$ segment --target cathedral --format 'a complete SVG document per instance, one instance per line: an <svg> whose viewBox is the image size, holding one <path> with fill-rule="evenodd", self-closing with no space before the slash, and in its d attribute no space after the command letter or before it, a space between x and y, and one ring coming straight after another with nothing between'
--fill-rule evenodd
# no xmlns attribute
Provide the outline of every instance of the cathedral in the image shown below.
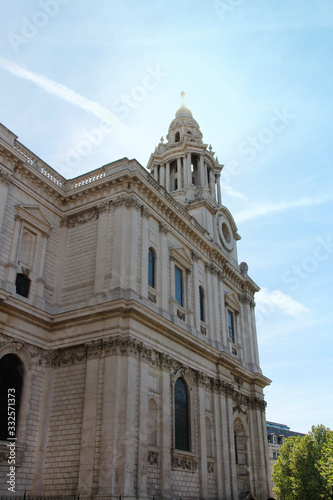
<svg viewBox="0 0 333 500"><path fill-rule="evenodd" d="M260 289L249 276L246 262L238 263L237 242L240 238L232 214L222 203L220 177L223 166L206 142L191 111L183 103L172 120L165 140L160 141L144 169L135 159L123 158L68 181L17 140L17 135L0 124L0 491L1 495L110 499L214 500L268 499L271 489L263 390L270 382L260 370L254 310L254 294Z"/></svg>

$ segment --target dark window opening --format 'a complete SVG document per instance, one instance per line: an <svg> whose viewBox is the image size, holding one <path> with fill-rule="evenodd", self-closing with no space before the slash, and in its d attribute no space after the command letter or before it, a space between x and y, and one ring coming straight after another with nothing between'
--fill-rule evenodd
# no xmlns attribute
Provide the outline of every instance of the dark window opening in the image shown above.
<svg viewBox="0 0 333 500"><path fill-rule="evenodd" d="M175 137L175 142L179 142L180 140L180 133L178 132L176 132Z"/></svg>
<svg viewBox="0 0 333 500"><path fill-rule="evenodd" d="M204 298L204 294L203 289L200 285L199 290L199 298L200 316L200 321L204 322L205 320L205 315Z"/></svg>
<svg viewBox="0 0 333 500"><path fill-rule="evenodd" d="M16 277L16 281L15 283L16 289L16 293L22 296L27 298L29 294L30 285L31 281L30 280L26 275L19 273L18 273Z"/></svg>
<svg viewBox="0 0 333 500"><path fill-rule="evenodd" d="M183 306L183 283L182 270L177 267L175 267L175 297L177 301L180 306Z"/></svg>
<svg viewBox="0 0 333 500"><path fill-rule="evenodd" d="M19 415L20 403L23 379L23 367L19 359L14 354L7 354L1 358L0 363L0 440L6 440L17 436L16 435ZM9 423L15 423L13 427ZM14 422L12 419L15 414ZM9 412L14 412L13 415Z"/></svg>
<svg viewBox="0 0 333 500"><path fill-rule="evenodd" d="M153 249L151 248L149 248L148 255L148 285L151 287L155 288L155 254Z"/></svg>
<svg viewBox="0 0 333 500"><path fill-rule="evenodd" d="M231 342L235 342L234 322L233 314L229 309L228 312L228 322L229 338L233 341Z"/></svg>
<svg viewBox="0 0 333 500"><path fill-rule="evenodd" d="M176 382L175 387L175 448L179 450L186 451L190 451L190 443L189 420L189 414L188 393L187 388L183 380L179 378Z"/></svg>
<svg viewBox="0 0 333 500"><path fill-rule="evenodd" d="M234 442L235 454L235 458L236 464L239 464L238 455L238 450L237 435L235 431L234 432Z"/></svg>

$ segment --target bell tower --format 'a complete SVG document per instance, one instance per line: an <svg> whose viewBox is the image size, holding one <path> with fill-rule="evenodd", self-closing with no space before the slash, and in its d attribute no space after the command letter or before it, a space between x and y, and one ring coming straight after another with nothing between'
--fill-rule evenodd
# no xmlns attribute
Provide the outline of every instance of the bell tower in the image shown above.
<svg viewBox="0 0 333 500"><path fill-rule="evenodd" d="M193 117L192 113L184 104L185 93L181 92L182 103L169 127L168 133L166 137L167 142L162 138L154 153L150 157L147 167L154 179L166 189L178 201L186 204L190 204L198 200L206 200L209 205L217 208L221 206L220 174L223 167L218 161L211 147L202 142L203 136L197 122Z"/></svg>

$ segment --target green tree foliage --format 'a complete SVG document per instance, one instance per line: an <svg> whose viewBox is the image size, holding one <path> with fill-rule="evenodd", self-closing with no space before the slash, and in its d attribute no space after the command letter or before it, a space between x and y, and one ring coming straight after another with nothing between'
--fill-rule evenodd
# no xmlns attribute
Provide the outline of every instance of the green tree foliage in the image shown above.
<svg viewBox="0 0 333 500"><path fill-rule="evenodd" d="M273 479L276 485L274 492L278 499L285 500L333 500L333 431L320 424L318 427L313 426L311 431L305 436L299 436L286 439L280 450L278 459L274 466L273 473Z"/></svg>

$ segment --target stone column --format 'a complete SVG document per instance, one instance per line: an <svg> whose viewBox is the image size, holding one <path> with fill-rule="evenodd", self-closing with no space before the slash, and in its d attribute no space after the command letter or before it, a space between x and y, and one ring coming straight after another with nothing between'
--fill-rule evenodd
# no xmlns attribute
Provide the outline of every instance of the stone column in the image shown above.
<svg viewBox="0 0 333 500"><path fill-rule="evenodd" d="M167 191L170 192L170 162L167 162L166 165L166 181L165 186Z"/></svg>
<svg viewBox="0 0 333 500"><path fill-rule="evenodd" d="M171 449L173 448L172 433L173 411L173 404L171 396L170 375L163 367L160 373L161 393L161 399L162 409L160 423L161 421L160 436L160 476L161 498L171 498L171 472L172 468L171 459Z"/></svg>
<svg viewBox="0 0 333 500"><path fill-rule="evenodd" d="M200 492L200 498L208 498L208 488L207 457L206 434L205 409L205 390L203 386L199 383L198 390L198 402L199 424L199 455L201 458L199 462Z"/></svg>
<svg viewBox="0 0 333 500"><path fill-rule="evenodd" d="M140 226L139 221L139 211L140 207L136 202L135 197L129 197L126 199L115 200L114 226L117 228L117 236L113 241L112 271L111 285L111 289L116 289L121 295L126 291L137 292L138 268L138 257L139 235Z"/></svg>
<svg viewBox="0 0 333 500"><path fill-rule="evenodd" d="M183 178L182 165L181 158L177 158L177 176L178 190L183 188Z"/></svg>
<svg viewBox="0 0 333 500"><path fill-rule="evenodd" d="M67 241L69 228L67 219L66 218L60 221L60 227L59 242L57 252L56 266L55 273L55 286L54 284L55 291L53 297L53 305L56 306L56 311L60 311L61 307L62 299L62 293L64 277L64 264L66 260Z"/></svg>
<svg viewBox="0 0 333 500"><path fill-rule="evenodd" d="M198 267L198 262L200 258L199 254L192 252L193 266L193 276L194 298L194 326L197 332L201 331L200 309L199 294L199 290ZM207 315L207 306L206 301L207 295L205 289L205 298L204 296L205 305L204 303L206 317Z"/></svg>
<svg viewBox="0 0 333 500"><path fill-rule="evenodd" d="M218 474L222 481L222 485L224 486L224 498L235 500L237 499L237 485L235 490L234 484L236 483L236 470L233 433L232 423L230 415L232 415L231 400L223 391L218 397L220 412L220 431L222 439L221 446L221 460L220 467Z"/></svg>
<svg viewBox="0 0 333 500"><path fill-rule="evenodd" d="M220 206L222 205L221 192L221 174L218 174L217 177L217 192L218 202L218 206Z"/></svg>
<svg viewBox="0 0 333 500"><path fill-rule="evenodd" d="M141 244L141 281L140 285L141 289L140 293L143 298L148 298L148 261L149 239L149 218L151 215L150 211L144 207L142 211L142 221Z"/></svg>
<svg viewBox="0 0 333 500"><path fill-rule="evenodd" d="M137 389L137 359L124 354L106 358L105 363L103 410L101 440L101 450L98 494L104 496L118 496L135 498L136 457L137 449L134 445L137 441L137 434L136 421L138 414L137 402L138 398Z"/></svg>
<svg viewBox="0 0 333 500"><path fill-rule="evenodd" d="M99 370L100 362L99 358L93 359L88 358L86 368L85 392L84 397L81 446L80 457L80 463L78 485L78 491L80 495L85 496L92 495L93 481L93 473L95 457L95 444L97 416L98 389L99 379Z"/></svg>
<svg viewBox="0 0 333 500"><path fill-rule="evenodd" d="M98 495L113 495L118 496L124 493L120 490L118 478L118 468L119 470L118 458L119 426L119 418L120 406L123 396L121 388L122 370L121 355L105 357L104 378L103 403L101 434L100 464L98 474L99 482Z"/></svg>
<svg viewBox="0 0 333 500"><path fill-rule="evenodd" d="M184 279L186 279L186 282L183 293L185 294L184 299L184 309L186 309L186 315L187 323L190 328L193 326L193 320L194 312L192 306L192 300L194 299L193 294L191 283L191 269L186 269L184 275L185 273Z"/></svg>
<svg viewBox="0 0 333 500"><path fill-rule="evenodd" d="M234 443L234 432L233 419L232 402L232 398L225 395L226 403L228 428L229 431L228 434L229 441L228 444L229 453L228 462L230 465L230 488L231 498L234 500L238 499L237 480L237 476L236 459Z"/></svg>
<svg viewBox="0 0 333 500"><path fill-rule="evenodd" d="M204 155L201 154L200 157L200 164L199 162L200 168L200 183L202 187L204 187L206 186L205 179L205 174L204 159Z"/></svg>
<svg viewBox="0 0 333 500"><path fill-rule="evenodd" d="M187 153L187 183L188 185L192 185L192 179L191 162L191 153Z"/></svg>
<svg viewBox="0 0 333 500"><path fill-rule="evenodd" d="M148 444L147 439L149 434L148 407L149 374L149 365L141 359L139 363L139 395L138 399L139 403L138 428L138 459L137 468L138 488L137 497L141 499L147 497L147 484L148 462Z"/></svg>
<svg viewBox="0 0 333 500"><path fill-rule="evenodd" d="M215 456L215 468L216 488L217 498L225 498L227 497L225 473L227 468L227 462L224 462L223 452L227 444L223 437L223 433L225 433L225 416L223 413L223 407L221 399L222 397L218 393L214 391L213 394L213 412L215 423L215 441L216 445Z"/></svg>
<svg viewBox="0 0 333 500"><path fill-rule="evenodd" d="M36 252L36 256L40 259L35 263L36 275L36 294L34 299L34 303L37 307L41 308L45 307L44 286L46 282L43 278L44 267L46 251L47 239L47 234L40 234L38 243L39 251Z"/></svg>
<svg viewBox="0 0 333 500"><path fill-rule="evenodd" d="M155 165L153 167L153 174L154 178L158 183L158 167L159 166Z"/></svg>
<svg viewBox="0 0 333 500"><path fill-rule="evenodd" d="M9 185L11 181L11 176L1 171L0 174L0 230L1 230L3 218L4 217L5 209L7 201L7 197L9 188Z"/></svg>
<svg viewBox="0 0 333 500"><path fill-rule="evenodd" d="M166 225L159 223L159 256L157 260L158 268L158 280L160 295L160 309L163 315L164 314L169 312L169 308L168 303L170 295L168 275L169 267L169 257L168 250L167 235L169 231Z"/></svg>
<svg viewBox="0 0 333 500"><path fill-rule="evenodd" d="M204 164L204 171L205 183L205 187L208 187L209 185L208 177L207 164Z"/></svg>
<svg viewBox="0 0 333 500"><path fill-rule="evenodd" d="M105 288L105 275L106 253L107 249L108 229L108 204L109 203L105 202L98 205L98 211L99 215L98 224L97 245L96 250L95 275L94 292L95 294L102 293Z"/></svg>
<svg viewBox="0 0 333 500"><path fill-rule="evenodd" d="M166 185L166 169L165 164L161 164L160 167L160 183L164 188Z"/></svg>
<svg viewBox="0 0 333 500"><path fill-rule="evenodd" d="M214 175L212 170L210 168L209 173L209 179L210 193L213 198L216 199L215 188L215 180Z"/></svg>
<svg viewBox="0 0 333 500"><path fill-rule="evenodd" d="M35 460L33 464L33 471L31 489L31 495L42 495L45 464L45 460L47 448L50 419L51 406L53 393L53 388L54 368L51 366L46 366L44 370L43 379L43 386L41 398L41 403L40 407L42 416L39 420L38 433L38 437L36 445L36 451Z"/></svg>

